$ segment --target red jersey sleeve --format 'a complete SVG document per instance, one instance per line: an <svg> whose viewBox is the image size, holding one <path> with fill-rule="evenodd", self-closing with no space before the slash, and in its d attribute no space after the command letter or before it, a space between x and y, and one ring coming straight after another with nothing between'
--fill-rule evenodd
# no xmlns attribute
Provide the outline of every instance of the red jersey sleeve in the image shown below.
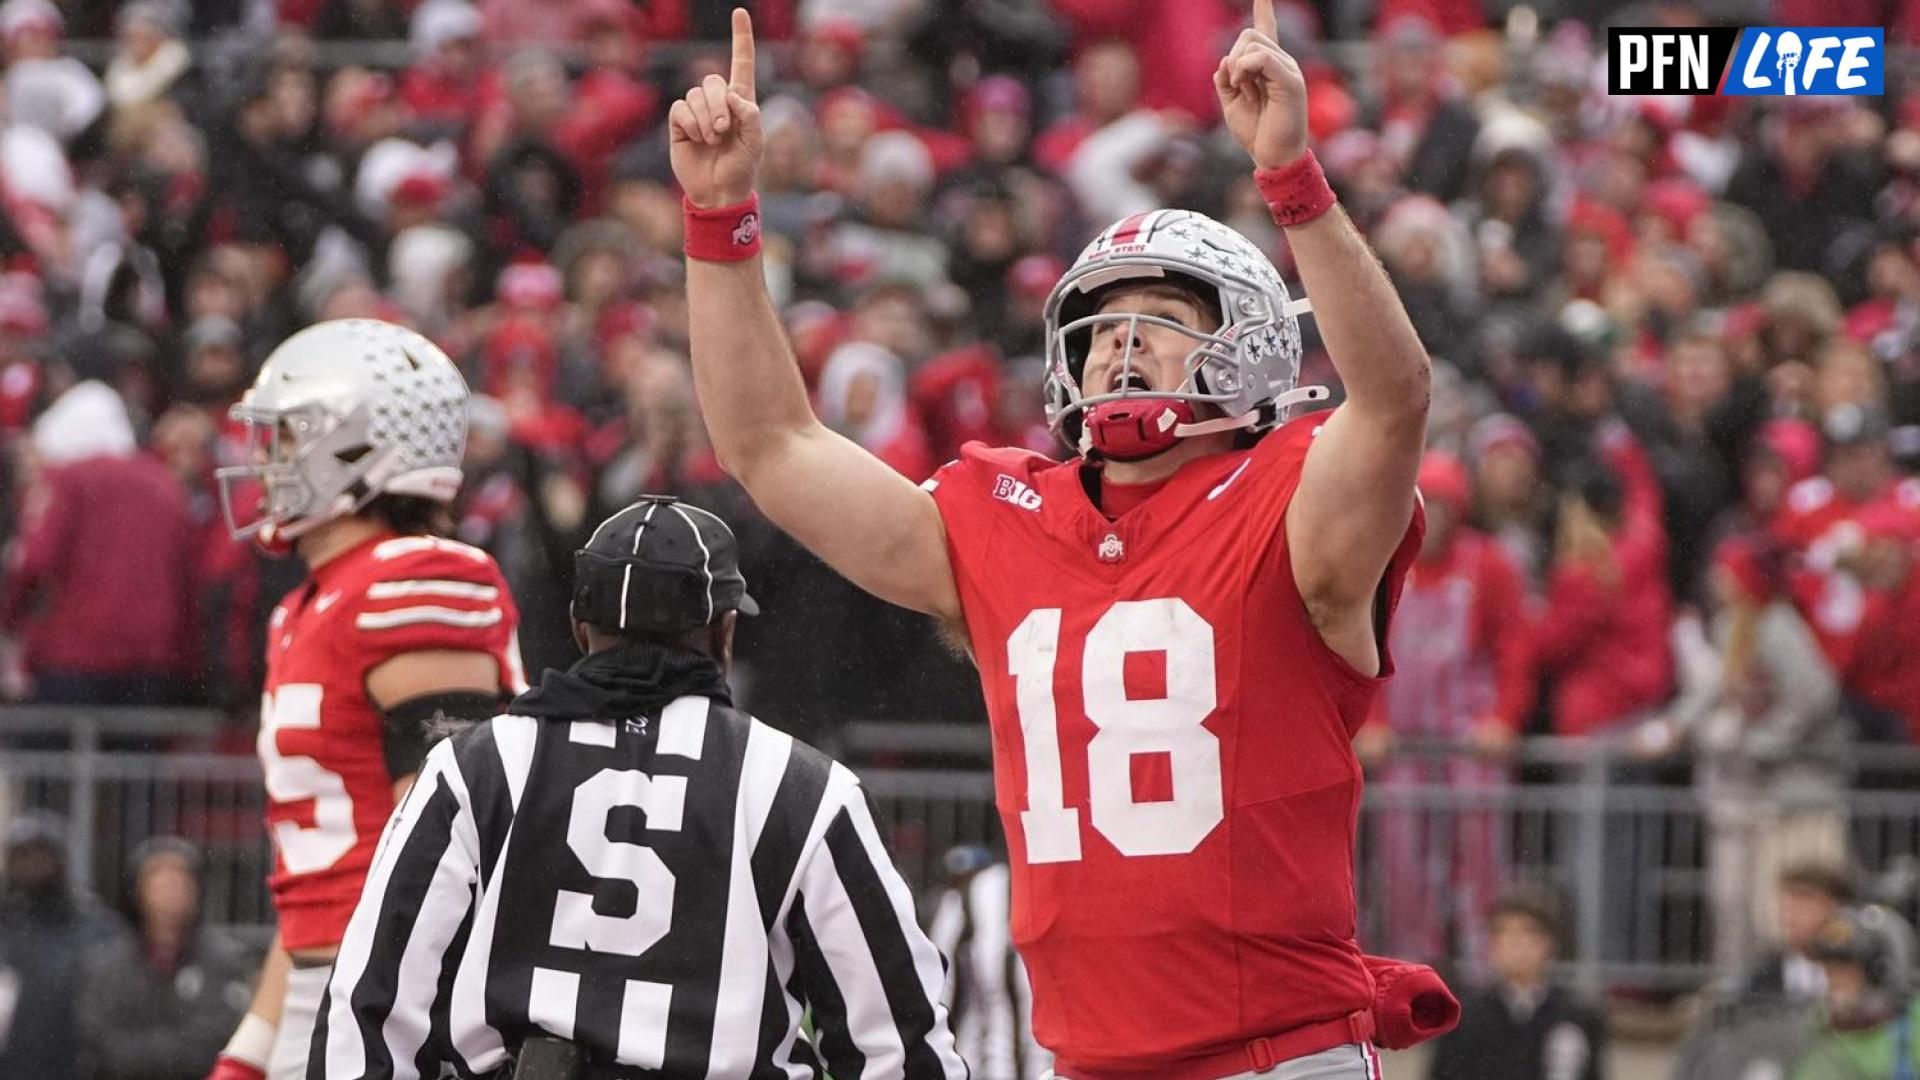
<svg viewBox="0 0 1920 1080"><path fill-rule="evenodd" d="M503 576L491 556L477 548L442 538L407 536L385 541L374 548L363 579L343 584L342 604L350 620L346 647L358 670L365 672L394 657L417 651L481 652L497 659L503 694L517 694L527 686L517 644L517 610Z"/></svg>

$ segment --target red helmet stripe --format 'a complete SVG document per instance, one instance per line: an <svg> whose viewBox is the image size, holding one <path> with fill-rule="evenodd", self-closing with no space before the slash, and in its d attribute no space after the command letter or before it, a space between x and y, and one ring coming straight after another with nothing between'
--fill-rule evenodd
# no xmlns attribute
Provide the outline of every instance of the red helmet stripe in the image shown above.
<svg viewBox="0 0 1920 1080"><path fill-rule="evenodd" d="M1148 211L1131 215L1115 225L1109 239L1109 247L1131 243L1135 240L1145 225L1146 220L1158 211Z"/></svg>

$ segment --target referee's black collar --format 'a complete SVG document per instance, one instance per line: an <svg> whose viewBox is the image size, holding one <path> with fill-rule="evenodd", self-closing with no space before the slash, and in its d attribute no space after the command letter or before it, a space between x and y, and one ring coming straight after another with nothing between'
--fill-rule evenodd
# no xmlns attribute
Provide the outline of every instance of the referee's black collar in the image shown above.
<svg viewBox="0 0 1920 1080"><path fill-rule="evenodd" d="M516 698L508 710L513 714L553 720L615 719L652 714L678 698L697 694L729 707L733 704L725 673L716 660L701 653L644 642L627 641L584 657L567 670L547 669L539 685Z"/></svg>

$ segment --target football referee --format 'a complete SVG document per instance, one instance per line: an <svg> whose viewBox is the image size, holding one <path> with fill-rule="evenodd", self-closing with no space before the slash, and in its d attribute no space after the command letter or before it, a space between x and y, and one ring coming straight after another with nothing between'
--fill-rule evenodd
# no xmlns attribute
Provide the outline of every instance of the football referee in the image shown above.
<svg viewBox="0 0 1920 1080"><path fill-rule="evenodd" d="M571 616L584 659L514 701L509 712L438 743L388 826L339 954L310 1057L310 1080L437 1077L445 1065L460 1075L538 1080L645 1078L887 1078L958 1080L967 1076L946 1022L943 957L917 925L911 896L884 849L859 782L844 766L731 707L727 679L737 613L753 614L730 528L714 514L671 498L649 496L604 521L576 556ZM810 1009L813 1038L801 1030Z"/></svg>

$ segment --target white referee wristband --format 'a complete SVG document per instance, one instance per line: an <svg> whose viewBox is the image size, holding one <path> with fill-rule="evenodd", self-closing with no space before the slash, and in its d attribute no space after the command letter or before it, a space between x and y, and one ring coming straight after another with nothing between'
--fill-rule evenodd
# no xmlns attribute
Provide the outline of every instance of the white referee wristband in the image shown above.
<svg viewBox="0 0 1920 1080"><path fill-rule="evenodd" d="M249 1012L243 1019L221 1054L265 1071L271 1058L277 1032L277 1026L256 1014Z"/></svg>

